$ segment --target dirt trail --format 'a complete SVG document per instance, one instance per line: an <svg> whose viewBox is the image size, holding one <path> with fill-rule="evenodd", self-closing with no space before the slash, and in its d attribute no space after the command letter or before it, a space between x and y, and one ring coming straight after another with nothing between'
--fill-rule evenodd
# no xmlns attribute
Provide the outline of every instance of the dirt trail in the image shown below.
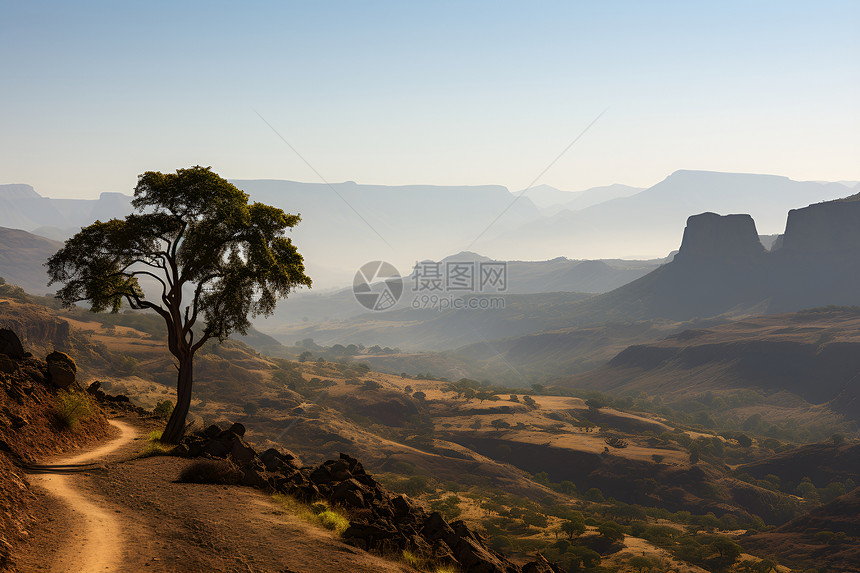
<svg viewBox="0 0 860 573"><path fill-rule="evenodd" d="M30 474L28 478L44 495L37 496L36 521L26 542L12 555L18 571L30 573L146 572L151 573L383 573L415 573L415 569L344 544L336 533L308 524L276 503L269 494L247 487L175 482L176 478L192 460L166 456L137 458L133 455L140 451L146 425L131 419L126 423L112 423L120 430L120 437L91 452L50 461L56 467L95 461L108 462L99 469L68 474ZM33 466L35 472L51 466Z"/></svg>
<svg viewBox="0 0 860 573"><path fill-rule="evenodd" d="M122 560L123 534L116 512L100 507L100 502L74 486L75 476L49 473L40 473L30 476L31 483L40 487L60 500L72 513L75 527L68 530L64 545L54 557L49 572L79 573L120 571ZM120 430L120 436L95 450L53 461L58 465L82 464L91 462L102 461L135 439L137 432L134 428L120 421L111 420L110 424Z"/></svg>

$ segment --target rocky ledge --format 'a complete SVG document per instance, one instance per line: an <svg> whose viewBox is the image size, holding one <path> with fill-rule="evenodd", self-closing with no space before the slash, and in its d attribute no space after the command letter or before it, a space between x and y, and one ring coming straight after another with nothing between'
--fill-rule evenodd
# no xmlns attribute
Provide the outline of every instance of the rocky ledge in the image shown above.
<svg viewBox="0 0 860 573"><path fill-rule="evenodd" d="M336 460L328 460L317 466L302 467L296 457L288 452L269 449L259 454L243 439L245 428L242 424L234 424L228 428L213 425L187 436L173 449L172 454L192 458L229 459L238 467L238 483L290 495L307 503L326 501L344 509L350 518L349 528L342 535L346 542L365 550L386 555L400 555L405 549L428 561L451 565L476 573L564 573L561 569L538 554L536 561L519 566L488 546L484 537L471 529L462 521L448 522L437 512L429 512L407 496L393 494L366 472L358 460L344 453Z"/></svg>

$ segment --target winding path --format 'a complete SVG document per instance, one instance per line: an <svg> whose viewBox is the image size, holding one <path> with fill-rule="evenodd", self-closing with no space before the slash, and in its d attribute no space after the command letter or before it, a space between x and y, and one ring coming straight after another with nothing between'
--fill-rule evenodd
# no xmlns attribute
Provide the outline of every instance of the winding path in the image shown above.
<svg viewBox="0 0 860 573"><path fill-rule="evenodd" d="M54 464L34 467L36 474L30 477L30 482L41 487L67 505L75 517L73 522L80 525L69 531L65 546L54 561L50 570L60 573L120 572L122 564L123 537L119 520L113 511L100 507L99 502L73 486L73 476L65 475L74 466L103 460L117 450L134 440L137 434L136 430L128 424L110 419L110 424L119 429L119 437L94 450L58 460Z"/></svg>

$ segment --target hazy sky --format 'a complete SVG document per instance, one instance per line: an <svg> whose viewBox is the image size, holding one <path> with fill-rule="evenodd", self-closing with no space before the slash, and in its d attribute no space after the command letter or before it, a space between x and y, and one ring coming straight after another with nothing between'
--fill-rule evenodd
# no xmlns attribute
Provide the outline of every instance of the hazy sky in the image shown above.
<svg viewBox="0 0 860 573"><path fill-rule="evenodd" d="M515 191L526 186L602 111L608 111L539 182L570 190L617 182L647 187L679 168L780 174L796 179L860 179L860 2L633 2L157 2L53 3L0 1L0 183L31 183L42 195L94 197L101 191L131 192L138 173L203 164L230 178L275 178L318 182L317 176L259 119L262 114L327 180L385 184L503 184Z"/></svg>

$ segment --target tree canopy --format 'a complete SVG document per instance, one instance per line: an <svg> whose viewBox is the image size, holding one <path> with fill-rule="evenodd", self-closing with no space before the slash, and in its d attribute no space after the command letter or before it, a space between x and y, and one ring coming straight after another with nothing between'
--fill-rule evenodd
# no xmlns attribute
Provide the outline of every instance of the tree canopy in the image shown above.
<svg viewBox="0 0 860 573"><path fill-rule="evenodd" d="M139 176L132 202L134 212L123 219L96 222L82 229L47 261L50 284L63 283L56 296L68 307L79 301L90 301L92 311L119 311L123 304L157 313L165 321L169 350L178 360L177 404L161 439L172 443L181 437L190 402L193 354L210 338L224 339L232 332L246 333L250 325L249 317L271 314L278 300L299 286L311 286L311 279L305 275L303 258L285 232L299 223L300 217L261 203L250 203L246 194L208 168L197 166L166 174L150 171ZM140 281L154 285L155 296L148 297Z"/></svg>

